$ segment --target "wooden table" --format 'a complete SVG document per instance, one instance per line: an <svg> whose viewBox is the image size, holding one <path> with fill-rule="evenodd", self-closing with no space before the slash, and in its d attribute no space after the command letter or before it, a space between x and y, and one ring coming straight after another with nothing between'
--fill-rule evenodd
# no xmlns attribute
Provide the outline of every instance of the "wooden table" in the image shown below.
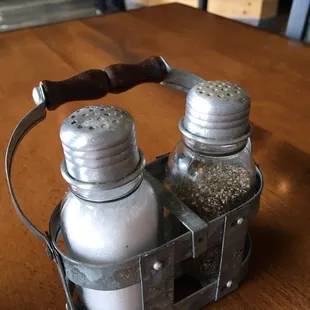
<svg viewBox="0 0 310 310"><path fill-rule="evenodd" d="M238 310L258 309L296 310L310 308L310 137L310 51L309 47L263 31L177 4L172 4L124 13L8 33L0 35L0 83L2 156L12 131L21 117L33 107L31 91L42 79L57 80L64 79L86 69L101 68L117 62L137 62L151 55L161 55L173 66L196 73L206 79L228 80L243 85L252 96L253 147L255 158L264 174L265 182L260 212L251 226L254 248L247 282L237 291L207 308ZM4 176L1 181L0 236L0 309L7 310L64 309L64 296L55 266L45 255L43 246L19 220L13 209ZM49 215L66 190L66 184L60 174L60 164L63 157L59 136L59 128L64 118L79 107L85 106L87 102L69 104L49 113L47 119L30 133L20 147L14 164L13 177L17 195L28 215L41 230L47 230ZM184 112L185 97L183 93L152 84L139 86L121 95L110 95L95 103L114 104L126 109L136 118L138 141L150 162L157 155L170 151L180 137L177 124Z"/></svg>

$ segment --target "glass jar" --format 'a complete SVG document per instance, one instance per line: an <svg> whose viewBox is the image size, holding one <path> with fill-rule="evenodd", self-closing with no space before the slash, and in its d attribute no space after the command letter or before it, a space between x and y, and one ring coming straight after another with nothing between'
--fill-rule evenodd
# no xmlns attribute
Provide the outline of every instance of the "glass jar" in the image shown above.
<svg viewBox="0 0 310 310"><path fill-rule="evenodd" d="M155 248L159 246L161 237L160 224L162 220L162 210L157 200L157 194L151 183L146 178L144 172L146 162L143 153L138 147L136 140L135 120L126 110L111 106L98 105L84 108L74 112L65 119L61 127L60 134L65 157L62 163L61 170L63 176L70 186L61 206L61 229L66 250L70 257L86 264L110 264L125 260ZM85 308L89 310L142 310L141 282L119 289L108 290L94 289L87 287L77 286L77 292ZM98 283L103 280L98 278Z"/></svg>
<svg viewBox="0 0 310 310"><path fill-rule="evenodd" d="M180 121L179 127L183 137L170 154L166 170L165 186L201 218L208 222L236 208L248 200L253 193L252 189L256 179L255 163L252 156L250 136L251 128L249 123L250 99L246 91L237 85L228 82L214 81L208 81L194 87L188 94L185 115ZM217 279L218 275L221 255L221 240L216 244L208 247L208 251L196 259L192 259L182 264L184 268L205 283L210 283Z"/></svg>
<svg viewBox="0 0 310 310"><path fill-rule="evenodd" d="M184 203L206 222L208 222L236 208L249 199L253 194L252 190L256 177L255 163L251 153L251 143L249 138L247 144L240 145L238 149L237 145L226 145L220 146L204 145L196 143L194 148L189 147L186 143L186 139L182 139L170 154L166 171L166 175L165 186L177 195L183 203ZM208 253L204 254L197 259L190 261L182 265L185 269L204 282L210 283L217 279L219 268L221 252L221 242L208 249ZM232 153L228 150L237 149Z"/></svg>
<svg viewBox="0 0 310 310"><path fill-rule="evenodd" d="M176 194L180 199L196 213L209 221L233 209L248 198L249 193L255 181L255 164L249 147L250 141L240 149L232 154L223 152L229 147L227 146L217 147L196 145L195 149L188 147L182 139L170 154L167 167L166 176L166 187Z"/></svg>

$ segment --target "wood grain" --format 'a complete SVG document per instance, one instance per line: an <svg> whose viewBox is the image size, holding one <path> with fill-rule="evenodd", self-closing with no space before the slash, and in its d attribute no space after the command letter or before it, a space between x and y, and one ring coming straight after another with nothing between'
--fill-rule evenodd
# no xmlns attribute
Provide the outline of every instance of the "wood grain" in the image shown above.
<svg viewBox="0 0 310 310"><path fill-rule="evenodd" d="M1 152L3 158L8 140L19 119L33 107L31 96L32 89L41 79L61 80L88 69L105 67L116 62L137 62L151 55L162 55L172 66L190 71L207 79L219 79L239 83L247 89L252 97L253 147L255 158L264 174L265 184L260 212L251 225L254 248L247 281L240 289L229 296L211 305L207 309L228 310L252 309L259 310L298 310L310 308L310 145L309 141L310 123L310 52L309 47L254 28L178 4L170 4L135 11L8 33L0 35L0 76L1 124L0 137L3 144ZM159 85L152 84L139 86L123 94L111 95L95 102L75 102L67 104L48 114L47 120L32 131L22 144L16 156L13 169L13 178L18 198L29 216L42 231L47 229L49 215L66 190L66 184L60 175L60 164L63 157L59 136L60 125L67 115L82 106L98 103L116 105L128 110L136 119L139 146L144 150L148 161L172 149L180 137L177 124L184 112L185 96L180 92L166 89ZM65 299L55 267L46 256L42 244L32 236L19 220L13 210L4 176L1 180L0 237L0 310L27 309L64 309Z"/></svg>

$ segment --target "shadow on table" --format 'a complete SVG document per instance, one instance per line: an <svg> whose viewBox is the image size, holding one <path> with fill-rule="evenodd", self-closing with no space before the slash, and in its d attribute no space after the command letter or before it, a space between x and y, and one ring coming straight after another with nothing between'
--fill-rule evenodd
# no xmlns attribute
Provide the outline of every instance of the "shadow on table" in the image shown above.
<svg viewBox="0 0 310 310"><path fill-rule="evenodd" d="M262 197L260 211L249 227L253 244L253 248L248 275L247 279L252 279L264 273L275 274L282 272L289 272L295 268L296 262L296 252L301 251L300 242L308 233L308 225L310 218L309 208L310 194L309 186L310 182L310 155L287 142L275 139L272 139L272 134L258 126L254 125L253 132L253 141L256 148L265 148L263 152L258 153L258 157L261 162L261 168L265 182ZM305 260L307 258L300 257L298 261Z"/></svg>
<svg viewBox="0 0 310 310"><path fill-rule="evenodd" d="M275 266L281 265L281 261L286 258L288 254L291 250L294 245L294 238L283 230L281 231L269 226L259 225L254 225L250 227L250 232L252 240L252 253L249 265L249 269L247 277L245 281L252 280L256 277L263 273L271 272L275 272Z"/></svg>

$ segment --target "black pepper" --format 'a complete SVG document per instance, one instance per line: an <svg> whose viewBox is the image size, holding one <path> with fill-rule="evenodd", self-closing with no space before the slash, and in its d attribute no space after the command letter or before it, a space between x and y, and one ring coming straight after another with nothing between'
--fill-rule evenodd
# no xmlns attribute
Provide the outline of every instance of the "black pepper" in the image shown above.
<svg viewBox="0 0 310 310"><path fill-rule="evenodd" d="M199 216L207 222L230 211L246 201L249 197L251 186L251 176L249 171L242 166L226 162L222 162L198 159L194 161L189 167L188 171L188 175L183 178L182 184L177 187L177 194L181 200ZM217 279L219 270L221 254L221 239L219 243L209 247L207 253L203 254L198 259L193 259L183 264L187 270L189 267L197 276L202 277L205 283L211 283Z"/></svg>

